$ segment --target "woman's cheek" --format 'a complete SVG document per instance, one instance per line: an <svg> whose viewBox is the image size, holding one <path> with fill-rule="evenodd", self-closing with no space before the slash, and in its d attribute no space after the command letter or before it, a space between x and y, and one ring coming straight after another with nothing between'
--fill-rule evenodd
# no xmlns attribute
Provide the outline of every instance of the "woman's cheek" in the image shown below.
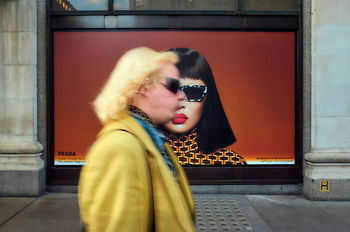
<svg viewBox="0 0 350 232"><path fill-rule="evenodd" d="M192 129L199 121L201 117L202 113L203 106L202 102L189 102L188 105L187 110L188 108L188 114L187 114L189 118L187 128L188 126L188 130Z"/></svg>

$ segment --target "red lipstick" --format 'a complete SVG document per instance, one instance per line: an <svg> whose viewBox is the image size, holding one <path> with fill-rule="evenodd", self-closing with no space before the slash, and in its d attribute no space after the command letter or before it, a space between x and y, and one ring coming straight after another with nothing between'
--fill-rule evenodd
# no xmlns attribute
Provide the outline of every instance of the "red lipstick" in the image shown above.
<svg viewBox="0 0 350 232"><path fill-rule="evenodd" d="M175 118L171 121L175 124L183 124L187 121L188 117L184 114L180 113L182 114L175 114Z"/></svg>

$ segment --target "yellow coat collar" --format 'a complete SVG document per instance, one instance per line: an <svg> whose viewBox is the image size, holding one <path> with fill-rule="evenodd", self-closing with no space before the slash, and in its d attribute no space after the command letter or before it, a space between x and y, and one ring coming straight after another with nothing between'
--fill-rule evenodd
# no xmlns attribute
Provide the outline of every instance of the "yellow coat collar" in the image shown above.
<svg viewBox="0 0 350 232"><path fill-rule="evenodd" d="M135 119L128 114L124 114L122 118L117 121L113 120L110 121L106 123L99 133L98 136L100 136L105 133L117 130L126 130L130 132L135 135L142 140L147 150L149 150L152 154L156 154L159 153L159 152L148 133L145 130Z"/></svg>

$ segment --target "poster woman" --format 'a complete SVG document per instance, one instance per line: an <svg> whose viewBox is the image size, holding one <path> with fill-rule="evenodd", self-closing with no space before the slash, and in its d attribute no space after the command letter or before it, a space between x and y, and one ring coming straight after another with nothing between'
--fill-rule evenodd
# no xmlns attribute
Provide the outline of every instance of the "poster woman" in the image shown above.
<svg viewBox="0 0 350 232"><path fill-rule="evenodd" d="M179 56L180 60L176 65L180 71L182 91L186 94L186 99L181 104L181 108L177 111L176 116L173 120L164 125L164 127L168 134L169 141L175 152L178 157L179 162L183 165L247 165L243 157L232 151L224 148L232 144L236 141L235 137L226 116L219 96L211 69L208 63L202 55L196 51L188 48L174 48L169 50L174 52Z"/></svg>

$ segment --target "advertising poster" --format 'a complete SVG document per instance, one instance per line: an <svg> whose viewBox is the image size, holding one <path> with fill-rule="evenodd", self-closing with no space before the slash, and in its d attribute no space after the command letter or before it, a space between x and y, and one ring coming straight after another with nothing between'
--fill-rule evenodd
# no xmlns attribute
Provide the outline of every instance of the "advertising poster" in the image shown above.
<svg viewBox="0 0 350 232"><path fill-rule="evenodd" d="M182 91L186 94L186 100L182 102L182 109L177 112L175 119L162 127L179 160L182 165L220 166L253 165L295 165L295 32L242 32L196 31L121 31L119 32L54 32L53 84L54 108L53 124L54 128L54 165L83 165L85 156L101 127L92 109L92 103L106 81L120 56L128 50L137 47L148 47L158 50L172 50L178 54L181 60L178 66L181 76Z"/></svg>

